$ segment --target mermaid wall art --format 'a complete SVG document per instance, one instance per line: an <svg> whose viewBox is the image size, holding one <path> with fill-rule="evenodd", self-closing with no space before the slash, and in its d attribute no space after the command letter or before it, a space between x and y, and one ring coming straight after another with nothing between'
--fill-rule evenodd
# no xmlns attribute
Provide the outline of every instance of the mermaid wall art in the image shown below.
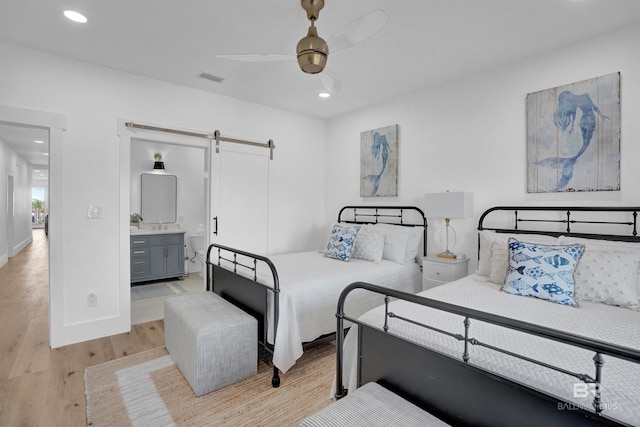
<svg viewBox="0 0 640 427"><path fill-rule="evenodd" d="M374 197L397 196L397 157L398 125L392 125L383 128L361 132L361 156L360 179L360 197Z"/></svg>
<svg viewBox="0 0 640 427"><path fill-rule="evenodd" d="M586 191L609 191L620 190L620 72L550 89L528 94L526 99L527 119L527 157L528 167L527 192L532 193Z"/></svg>

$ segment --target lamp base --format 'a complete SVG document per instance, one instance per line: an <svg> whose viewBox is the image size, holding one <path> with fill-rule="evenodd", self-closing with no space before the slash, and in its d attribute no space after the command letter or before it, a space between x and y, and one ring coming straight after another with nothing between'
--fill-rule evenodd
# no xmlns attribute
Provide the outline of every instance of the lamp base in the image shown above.
<svg viewBox="0 0 640 427"><path fill-rule="evenodd" d="M454 253L447 250L445 252L437 254L438 259L439 258L452 259L457 259L458 255Z"/></svg>

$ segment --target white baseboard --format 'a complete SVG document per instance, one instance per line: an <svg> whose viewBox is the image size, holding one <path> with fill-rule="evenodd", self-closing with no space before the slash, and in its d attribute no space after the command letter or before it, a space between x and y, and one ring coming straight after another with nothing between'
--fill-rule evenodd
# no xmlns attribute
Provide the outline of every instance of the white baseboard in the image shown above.
<svg viewBox="0 0 640 427"><path fill-rule="evenodd" d="M16 255L21 251L27 246L33 242L33 237L30 235L28 238L21 242L13 248L13 253Z"/></svg>

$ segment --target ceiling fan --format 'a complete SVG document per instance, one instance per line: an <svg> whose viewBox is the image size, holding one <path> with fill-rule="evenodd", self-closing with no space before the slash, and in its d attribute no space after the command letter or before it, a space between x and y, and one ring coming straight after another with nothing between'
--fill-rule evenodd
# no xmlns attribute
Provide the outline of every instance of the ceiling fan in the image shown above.
<svg viewBox="0 0 640 427"><path fill-rule="evenodd" d="M214 56L218 58L241 61L258 62L268 62L297 61L302 71L309 74L320 74L320 81L327 91L334 95L341 95L344 86L334 73L325 66L330 52L334 53L362 43L374 35L383 28L389 18L385 12L379 9L368 13L351 22L334 34L326 41L318 36L315 24L319 17L319 12L324 8L324 0L301 0L302 8L307 12L307 17L311 24L306 35L298 42L295 55L265 53L261 54L219 54Z"/></svg>

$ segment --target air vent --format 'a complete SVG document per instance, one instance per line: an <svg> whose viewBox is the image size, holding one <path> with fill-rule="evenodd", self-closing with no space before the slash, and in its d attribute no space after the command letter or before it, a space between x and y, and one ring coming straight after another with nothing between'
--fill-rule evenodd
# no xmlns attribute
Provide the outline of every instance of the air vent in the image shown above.
<svg viewBox="0 0 640 427"><path fill-rule="evenodd" d="M201 72L198 77L212 81L218 83L222 82L224 79L224 78L214 75L205 72Z"/></svg>

